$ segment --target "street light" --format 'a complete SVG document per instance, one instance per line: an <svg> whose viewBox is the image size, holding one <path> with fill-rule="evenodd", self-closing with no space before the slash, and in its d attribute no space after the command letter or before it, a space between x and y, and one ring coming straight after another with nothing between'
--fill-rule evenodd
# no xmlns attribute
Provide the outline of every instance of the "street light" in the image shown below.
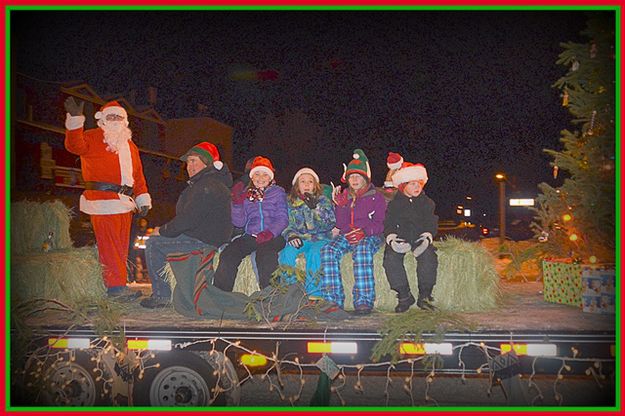
<svg viewBox="0 0 625 416"><path fill-rule="evenodd" d="M499 237L499 241L502 245L505 241L505 215L506 207L505 186L506 176L502 173L498 173L494 176L499 183L499 231L500 229Z"/></svg>

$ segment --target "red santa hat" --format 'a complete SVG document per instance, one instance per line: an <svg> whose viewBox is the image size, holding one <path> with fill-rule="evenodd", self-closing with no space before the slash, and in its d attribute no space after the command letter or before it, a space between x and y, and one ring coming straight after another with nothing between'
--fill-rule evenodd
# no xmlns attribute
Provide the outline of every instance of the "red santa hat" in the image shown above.
<svg viewBox="0 0 625 416"><path fill-rule="evenodd" d="M426 169L424 165L420 164L413 164L408 162L404 162L401 167L392 177L393 185L397 188L400 184L418 180L419 181L423 181L423 184L427 183L428 177Z"/></svg>
<svg viewBox="0 0 625 416"><path fill-rule="evenodd" d="M189 156L193 154L198 156L207 166L213 165L217 170L221 170L223 167L223 163L220 159L220 156L217 147L213 144L209 142L202 142L189 149L179 160L186 161Z"/></svg>
<svg viewBox="0 0 625 416"><path fill-rule="evenodd" d="M94 117L98 120L103 119L110 114L115 114L121 116L125 119L127 119L127 113L125 109L116 101L110 101L101 107L100 111L96 112Z"/></svg>
<svg viewBox="0 0 625 416"><path fill-rule="evenodd" d="M320 182L317 174L313 169L306 167L304 167L296 172L292 181L292 185L296 184L299 177L303 174L308 174L314 177L318 184Z"/></svg>
<svg viewBox="0 0 625 416"><path fill-rule="evenodd" d="M275 170L270 159L262 156L258 156L253 159L251 170L250 168L249 176L251 179L255 172L264 172L268 174L273 181Z"/></svg>
<svg viewBox="0 0 625 416"><path fill-rule="evenodd" d="M400 154L392 152L389 152L387 158L387 166L390 170L394 170L399 169L404 161L403 157Z"/></svg>

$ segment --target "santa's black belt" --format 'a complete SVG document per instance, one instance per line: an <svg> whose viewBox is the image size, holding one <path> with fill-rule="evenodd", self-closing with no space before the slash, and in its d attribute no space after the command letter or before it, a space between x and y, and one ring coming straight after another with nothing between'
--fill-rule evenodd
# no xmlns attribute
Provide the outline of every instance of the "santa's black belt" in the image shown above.
<svg viewBox="0 0 625 416"><path fill-rule="evenodd" d="M110 191L129 196L133 195L133 187L125 185L120 185L111 183L101 182L95 182L89 181L85 183L85 189L90 190Z"/></svg>

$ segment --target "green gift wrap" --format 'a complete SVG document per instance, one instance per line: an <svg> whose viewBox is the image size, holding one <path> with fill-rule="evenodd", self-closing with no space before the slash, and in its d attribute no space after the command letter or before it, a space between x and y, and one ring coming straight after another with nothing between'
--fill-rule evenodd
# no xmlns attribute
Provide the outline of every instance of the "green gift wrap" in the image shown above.
<svg viewBox="0 0 625 416"><path fill-rule="evenodd" d="M583 264L575 264L568 260L543 260L542 265L543 270L544 292L544 300L549 302L565 304L582 307L582 293L581 280Z"/></svg>

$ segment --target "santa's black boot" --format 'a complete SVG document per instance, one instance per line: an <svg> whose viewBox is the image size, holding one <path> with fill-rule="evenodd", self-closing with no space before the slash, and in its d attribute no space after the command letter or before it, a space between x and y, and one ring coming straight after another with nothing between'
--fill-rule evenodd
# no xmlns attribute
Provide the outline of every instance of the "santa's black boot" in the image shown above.
<svg viewBox="0 0 625 416"><path fill-rule="evenodd" d="M411 293L409 292L408 292L404 294L398 294L398 303L395 309L396 314L397 313L402 313L408 310L410 306L414 304L415 303L415 299Z"/></svg>

